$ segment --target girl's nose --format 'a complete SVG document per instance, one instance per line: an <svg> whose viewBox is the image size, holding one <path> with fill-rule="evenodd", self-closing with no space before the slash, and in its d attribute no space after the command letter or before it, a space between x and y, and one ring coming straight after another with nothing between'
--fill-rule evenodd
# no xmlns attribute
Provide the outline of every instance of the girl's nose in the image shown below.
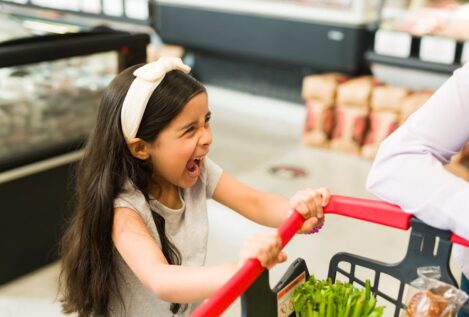
<svg viewBox="0 0 469 317"><path fill-rule="evenodd" d="M200 139L200 143L203 145L207 145L207 146L211 144L212 142L212 134L211 129L210 127L206 127L205 129L204 127L203 133Z"/></svg>

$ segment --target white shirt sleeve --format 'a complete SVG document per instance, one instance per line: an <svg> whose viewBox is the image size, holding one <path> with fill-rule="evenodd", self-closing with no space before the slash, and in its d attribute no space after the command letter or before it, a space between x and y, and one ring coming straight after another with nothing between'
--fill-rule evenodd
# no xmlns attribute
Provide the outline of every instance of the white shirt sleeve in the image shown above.
<svg viewBox="0 0 469 317"><path fill-rule="evenodd" d="M400 127L382 143L367 180L367 189L381 199L398 205L405 211L413 214L426 223L434 227L451 231L469 240L469 183L455 176L444 169L442 165L448 163L452 156L460 150L469 139L469 63L455 72L451 78L435 92L433 96ZM469 248L462 252L461 248L455 248L455 254L465 275L469 276Z"/></svg>
<svg viewBox="0 0 469 317"><path fill-rule="evenodd" d="M457 70L449 80L417 111L399 128L382 143L367 180L367 189L380 198L398 205L404 210L414 214L427 224L438 228L450 230L469 240L469 184L463 180L446 171L443 167L455 153L459 151L469 139L469 63L462 68Z"/></svg>

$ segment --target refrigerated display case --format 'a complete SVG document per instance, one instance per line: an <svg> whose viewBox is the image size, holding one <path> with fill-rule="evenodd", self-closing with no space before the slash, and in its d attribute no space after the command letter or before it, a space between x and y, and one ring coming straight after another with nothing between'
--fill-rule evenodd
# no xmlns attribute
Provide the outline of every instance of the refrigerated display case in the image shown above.
<svg viewBox="0 0 469 317"><path fill-rule="evenodd" d="M443 83L453 71L469 60L469 35L467 31L469 26L469 5L462 1L454 0L410 1L388 0L384 2L379 28L374 37L372 48L366 54L366 59L372 64L373 72L379 72L394 67L400 72L416 72L423 78L430 75L440 79L432 88L437 87Z"/></svg>
<svg viewBox="0 0 469 317"><path fill-rule="evenodd" d="M2 5L7 9L11 9L12 11L21 15L31 15L32 12L42 11L41 16L43 19L60 20L68 15L76 17L110 20L135 24L148 25L149 21L148 0L56 0L52 1L48 0L0 0L0 5Z"/></svg>
<svg viewBox="0 0 469 317"><path fill-rule="evenodd" d="M93 125L101 93L116 73L129 66L146 61L146 48L150 37L146 34L135 34L100 28L90 31L56 35L31 36L33 32L21 28L22 22L3 16L0 21L5 28L0 27L0 38L4 39L0 44L0 199L2 203L0 227L0 284L26 273L57 259L57 243L66 219L73 207L73 168L82 155L82 147ZM7 29L16 31L16 36L1 34Z"/></svg>
<svg viewBox="0 0 469 317"><path fill-rule="evenodd" d="M313 0L309 1L251 0L234 0L224 1L208 0L200 1L178 0L157 0L151 2L150 12L155 29L165 42L184 46L187 50L186 63L192 63L194 74L205 82L226 86L255 93L266 94L288 100L301 101L300 93L302 77L306 74L336 71L352 74L364 73L368 72L363 56L370 43L377 10L376 0Z"/></svg>

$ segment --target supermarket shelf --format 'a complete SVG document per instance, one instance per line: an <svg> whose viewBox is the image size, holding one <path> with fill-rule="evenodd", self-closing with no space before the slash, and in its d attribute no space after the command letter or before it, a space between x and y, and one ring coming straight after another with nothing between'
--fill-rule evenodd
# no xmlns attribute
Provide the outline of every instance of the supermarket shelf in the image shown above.
<svg viewBox="0 0 469 317"><path fill-rule="evenodd" d="M367 51L365 55L366 60L371 63L377 63L407 68L420 70L433 72L447 74L451 74L455 70L461 66L461 64L451 64L451 65L429 62L423 61L416 57L410 57L404 58L389 56L381 55L376 53L372 51Z"/></svg>
<svg viewBox="0 0 469 317"><path fill-rule="evenodd" d="M124 50L126 61L122 60L123 64L121 69L125 68L129 65L135 64L134 60L140 62L146 60L146 46L149 42L149 36L146 34L134 34L110 30L96 31L54 35L48 35L29 38L12 40L0 43L0 67L6 67L15 66L59 59L68 57L86 55L105 51L120 50Z"/></svg>
<svg viewBox="0 0 469 317"><path fill-rule="evenodd" d="M149 25L148 11L145 18L135 18L127 16L126 9L126 5L124 4L124 0L120 0L122 9L122 15L116 15L104 14L102 7L95 13L87 12L82 10L62 9L38 5L32 3L28 0L23 4L14 3L14 2L6 0L0 0L0 6L5 6L2 9L22 15L29 16L39 17L45 20L57 21L58 20L65 20L64 18L69 15L73 16L105 20L130 23L138 25Z"/></svg>

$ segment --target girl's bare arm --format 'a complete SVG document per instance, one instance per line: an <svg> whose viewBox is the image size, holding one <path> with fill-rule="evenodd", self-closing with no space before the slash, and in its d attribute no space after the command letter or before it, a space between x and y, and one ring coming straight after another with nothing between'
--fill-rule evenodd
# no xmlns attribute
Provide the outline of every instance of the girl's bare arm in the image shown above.
<svg viewBox="0 0 469 317"><path fill-rule="evenodd" d="M307 232L323 221L323 207L328 201L330 197L329 193L327 189L319 189L317 190L307 189L300 191L290 199L280 195L258 191L242 183L225 172L223 173L213 195L215 200L232 209L249 219L260 224L271 227L276 227L280 226L287 216L289 210L295 208L307 218L300 232Z"/></svg>
<svg viewBox="0 0 469 317"><path fill-rule="evenodd" d="M252 257L257 257L265 267L271 267L276 263L285 261L286 256L280 252L281 244L280 238L275 234L264 234L247 241L243 247L239 261L207 267L171 265L167 262L160 248L148 231L141 217L132 209L116 207L113 226L113 241L118 251L132 271L142 283L158 297L165 301L179 303L188 303L200 301L210 296L214 291L222 286L235 272L246 259Z"/></svg>

